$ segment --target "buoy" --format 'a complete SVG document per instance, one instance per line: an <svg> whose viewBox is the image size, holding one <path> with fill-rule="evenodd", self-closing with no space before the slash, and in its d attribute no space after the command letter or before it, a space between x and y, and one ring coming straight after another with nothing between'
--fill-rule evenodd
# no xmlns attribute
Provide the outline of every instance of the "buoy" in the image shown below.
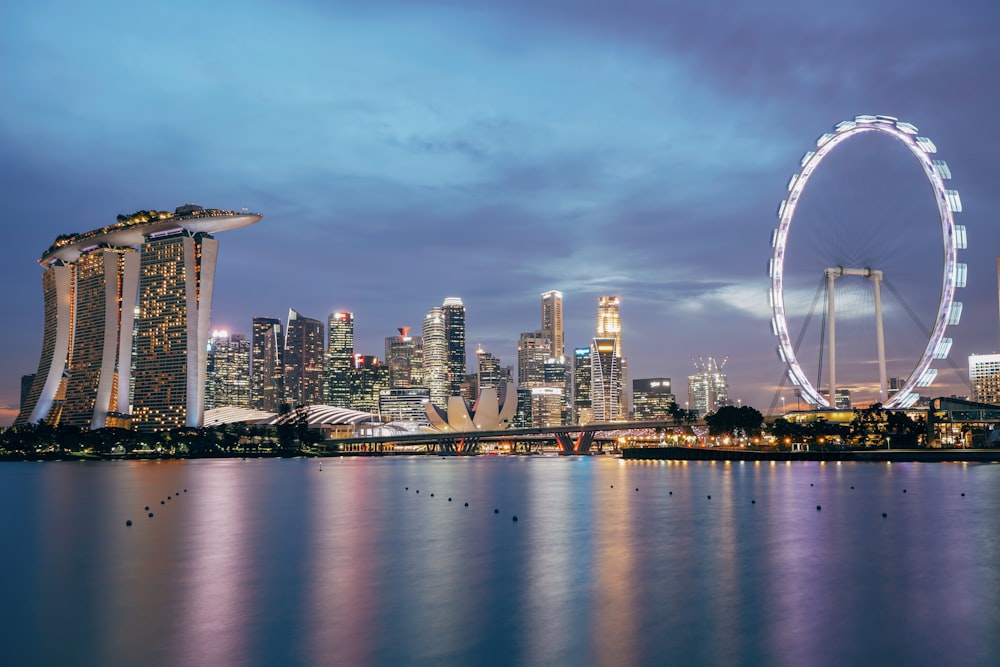
<svg viewBox="0 0 1000 667"><path fill-rule="evenodd" d="M905 489L903 489L903 493L907 493L907 490Z"/></svg>
<svg viewBox="0 0 1000 667"><path fill-rule="evenodd" d="M751 504L756 504L756 502L757 501L753 500L752 499Z"/></svg>
<svg viewBox="0 0 1000 667"><path fill-rule="evenodd" d="M416 490L416 493L419 494L419 490Z"/></svg>
<svg viewBox="0 0 1000 667"><path fill-rule="evenodd" d="M821 510L821 506L819 505L817 505L816 508L817 511L820 511Z"/></svg>
<svg viewBox="0 0 1000 667"><path fill-rule="evenodd" d="M882 515L883 518L886 518L887 517L887 513L883 512Z"/></svg>
<svg viewBox="0 0 1000 667"><path fill-rule="evenodd" d="M494 513L496 514L500 513L499 512L498 508L495 508Z"/></svg>
<svg viewBox="0 0 1000 667"><path fill-rule="evenodd" d="M854 490L855 487L853 485L850 487L852 491L853 490Z"/></svg>
<svg viewBox="0 0 1000 667"><path fill-rule="evenodd" d="M449 503L450 501L451 503L452 499L450 496L448 499Z"/></svg>
<svg viewBox="0 0 1000 667"><path fill-rule="evenodd" d="M466 506L464 507L468 507L469 505L469 504L467 501L464 505Z"/></svg>
<svg viewBox="0 0 1000 667"><path fill-rule="evenodd" d="M709 495L708 494L707 499L711 499L711 495Z"/></svg>
<svg viewBox="0 0 1000 667"><path fill-rule="evenodd" d="M165 505L165 501L163 500L159 501L161 502L161 505Z"/></svg>
<svg viewBox="0 0 1000 667"><path fill-rule="evenodd" d="M637 492L639 491L638 487L636 487L635 490Z"/></svg>
<svg viewBox="0 0 1000 667"><path fill-rule="evenodd" d="M186 494L188 490L186 489L184 489L184 491Z"/></svg>
<svg viewBox="0 0 1000 667"><path fill-rule="evenodd" d="M430 496L433 497L434 497L434 493L431 493Z"/></svg>
<svg viewBox="0 0 1000 667"><path fill-rule="evenodd" d="M612 484L611 483L610 488L614 488L614 485Z"/></svg>
<svg viewBox="0 0 1000 667"><path fill-rule="evenodd" d="M126 521L126 526L130 526L132 525L132 521L130 519Z"/></svg>
<svg viewBox="0 0 1000 667"><path fill-rule="evenodd" d="M518 520L517 514L512 517L512 521L515 522L519 521Z"/></svg>
<svg viewBox="0 0 1000 667"><path fill-rule="evenodd" d="M669 495L672 495L672 491L671 492L670 490Z"/></svg>
<svg viewBox="0 0 1000 667"><path fill-rule="evenodd" d="M147 511L149 510L149 506L145 506L145 510Z"/></svg>
<svg viewBox="0 0 1000 667"><path fill-rule="evenodd" d="M812 483L810 483L811 488L813 486L815 485Z"/></svg>
<svg viewBox="0 0 1000 667"><path fill-rule="evenodd" d="M151 512L149 512L148 515L149 518L153 517L153 513Z"/></svg>
<svg viewBox="0 0 1000 667"><path fill-rule="evenodd" d="M409 486L405 487L405 490L407 490L407 492L409 487L407 487Z"/></svg>
<svg viewBox="0 0 1000 667"><path fill-rule="evenodd" d="M965 493L963 491L961 494L962 497L965 497Z"/></svg>
<svg viewBox="0 0 1000 667"><path fill-rule="evenodd" d="M171 496L169 495L168 494L167 499L171 499Z"/></svg>

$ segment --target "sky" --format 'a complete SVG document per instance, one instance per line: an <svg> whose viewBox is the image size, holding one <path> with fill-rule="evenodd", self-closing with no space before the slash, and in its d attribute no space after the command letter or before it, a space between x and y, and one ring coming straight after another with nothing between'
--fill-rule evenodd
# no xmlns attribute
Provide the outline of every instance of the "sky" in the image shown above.
<svg viewBox="0 0 1000 667"><path fill-rule="evenodd" d="M0 193L5 241L0 248L0 304L8 324L0 329L0 423L9 424L18 410L20 377L37 369L42 339L41 254L59 234L93 230L137 209L171 209L185 203L263 213L258 224L221 234L212 327L247 333L254 315L286 317L289 307L322 321L335 309L355 312L356 352L383 356L383 339L405 324L418 331L425 313L451 295L467 305L467 340L514 365L518 333L540 327L540 293L563 291L567 349L589 344L595 328L598 295L618 294L631 378L669 376L680 401L698 357L725 358L732 400L768 411L784 373L770 328L767 267L777 207L802 155L834 124L859 114L887 114L914 124L936 144L962 197L970 247L959 257L970 269L962 324L950 329L953 364L966 368L966 356L998 350L997 256L1000 252L996 111L1000 104L1000 6L991 0L804 3L799 0L689 2L617 0L191 1L160 3L11 0L0 7ZM919 165L883 138L833 152L806 193L815 211L794 222L788 252L805 259L808 247L821 247L817 261L840 262L872 250L913 297L912 311L932 313L940 290L941 230ZM969 393L961 375L944 365L934 395ZM808 302L823 268L801 261L801 293L789 303ZM877 211L876 220L858 223L856 211Z"/></svg>

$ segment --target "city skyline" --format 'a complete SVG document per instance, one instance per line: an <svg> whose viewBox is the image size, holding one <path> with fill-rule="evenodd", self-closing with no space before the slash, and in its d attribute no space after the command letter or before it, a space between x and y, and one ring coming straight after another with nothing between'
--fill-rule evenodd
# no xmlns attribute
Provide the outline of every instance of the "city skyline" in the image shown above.
<svg viewBox="0 0 1000 667"><path fill-rule="evenodd" d="M0 111L5 219L4 310L13 321L0 338L0 425L12 422L19 403L20 376L35 372L42 345L44 316L36 257L60 234L96 229L135 209L191 201L263 212L267 221L227 238L220 248L211 328L249 334L253 316L282 316L290 307L321 320L332 311L357 312L356 349L374 355L401 323L419 330L427 309L451 295L462 296L467 310L467 347L481 345L507 365L515 362L518 333L538 328L538 296L549 289L563 292L565 349L590 343L598 295L620 294L630 377L687 377L697 356L727 357L731 398L766 411L783 371L769 328L767 264L775 210L802 155L834 123L865 113L891 114L914 124L935 141L962 196L969 239L965 317L953 331L952 362L963 369L968 355L998 350L995 213L1000 207L990 143L982 139L998 94L989 77L1000 64L1000 9L975 1L945 15L930 3L849 6L835 16L788 11L788 2L706 8L676 3L628 10L597 2L486 3L474 12L444 3L374 3L364 8L219 4L209 9L182 2L168 10L101 3L52 11L19 1L0 9L6 62L0 77L15 103ZM144 25L200 48L156 50ZM944 365L933 395L967 392ZM901 177L921 197L927 188L914 164ZM190 25L212 26L212 35L186 36Z"/></svg>

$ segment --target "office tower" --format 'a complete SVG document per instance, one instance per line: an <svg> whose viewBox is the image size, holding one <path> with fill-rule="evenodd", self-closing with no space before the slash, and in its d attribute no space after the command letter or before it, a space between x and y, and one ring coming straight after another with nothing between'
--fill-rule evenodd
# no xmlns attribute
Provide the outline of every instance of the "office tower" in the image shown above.
<svg viewBox="0 0 1000 667"><path fill-rule="evenodd" d="M355 355L350 373L350 379L351 409L374 414L378 412L381 392L389 388L389 374L388 369L377 357L368 355Z"/></svg>
<svg viewBox="0 0 1000 667"><path fill-rule="evenodd" d="M665 420L670 418L671 413L670 408L677 403L672 390L671 378L648 378L632 380L634 409L633 418L638 421L649 420Z"/></svg>
<svg viewBox="0 0 1000 667"><path fill-rule="evenodd" d="M390 388L406 388L422 386L422 336L410 336L411 327L405 326L398 329L399 335L385 338L385 363L389 370L389 376Z"/></svg>
<svg viewBox="0 0 1000 667"><path fill-rule="evenodd" d="M450 391L448 352L444 313L442 307L434 307L425 316L422 329L423 349L423 381L429 390L431 403L435 406L446 410Z"/></svg>
<svg viewBox="0 0 1000 667"><path fill-rule="evenodd" d="M116 223L84 233L60 236L41 257L45 320L42 357L26 403L15 423L46 421L58 425L67 406L67 422L97 428L107 424L111 414L117 424L125 421L132 386L133 425L142 430L163 430L179 426L199 426L202 421L209 321L218 242L209 234L255 223L263 216L184 205L172 212L143 210L129 216L120 215Z"/></svg>
<svg viewBox="0 0 1000 667"><path fill-rule="evenodd" d="M591 388L592 394L592 405L594 421L599 423L613 421L622 417L620 354L618 356L616 339L612 337L595 337L593 340L591 358L592 382Z"/></svg>
<svg viewBox="0 0 1000 667"><path fill-rule="evenodd" d="M541 296L541 329L551 341L551 356L556 358L565 356L563 325L563 296L561 292L556 290L546 291Z"/></svg>
<svg viewBox="0 0 1000 667"><path fill-rule="evenodd" d="M596 333L596 338L615 338L616 355L622 357L620 307L620 298L616 296L600 296L598 304L598 311Z"/></svg>
<svg viewBox="0 0 1000 667"><path fill-rule="evenodd" d="M350 375L354 354L354 316L353 312L339 311L330 313L328 320L328 340L326 356L325 402L332 406L348 408L351 404L350 385Z"/></svg>
<svg viewBox="0 0 1000 667"><path fill-rule="evenodd" d="M129 414L129 388L131 365L133 319L139 270L139 253L133 248L98 248L84 253L76 262L75 281L75 319L60 425L97 429L106 427L109 413Z"/></svg>
<svg viewBox="0 0 1000 667"><path fill-rule="evenodd" d="M620 298L616 296L599 296L596 338L615 338L615 343L617 360L617 375L620 385L616 391L619 403L617 410L619 414L624 416L628 414L630 410L629 392L625 391L628 386L628 360L624 358L621 335L622 331L620 315Z"/></svg>
<svg viewBox="0 0 1000 667"><path fill-rule="evenodd" d="M584 425L593 421L592 395L592 351L590 347L580 347L574 349L573 390L573 421L579 425Z"/></svg>
<svg viewBox="0 0 1000 667"><path fill-rule="evenodd" d="M324 353L323 339L324 326L321 321L303 316L290 308L285 333L284 356L285 399L293 406L298 405L308 406L322 404L323 359Z"/></svg>
<svg viewBox="0 0 1000 667"><path fill-rule="evenodd" d="M540 427L559 426L563 425L565 416L565 396L562 388L543 386L531 388L531 426L536 428Z"/></svg>
<svg viewBox="0 0 1000 667"><path fill-rule="evenodd" d="M250 407L251 399L250 365L251 343L244 334L235 333L231 334L226 331L214 331L209 342L207 366L207 381L205 403L206 410L222 407Z"/></svg>
<svg viewBox="0 0 1000 667"><path fill-rule="evenodd" d="M708 357L707 360L700 358L694 362L697 372L688 377L688 389L690 409L702 417L707 414L716 412L719 407L729 405L728 394L728 381L726 375L722 372L728 359L724 359L719 365L713 357Z"/></svg>
<svg viewBox="0 0 1000 667"><path fill-rule="evenodd" d="M251 407L261 411L278 412L284 401L284 363L283 354L284 338L282 325L280 319L268 317L254 317L253 321L252 344Z"/></svg>
<svg viewBox="0 0 1000 667"><path fill-rule="evenodd" d="M1000 354L981 355L973 354L968 357L970 382L973 390L972 400L983 403L1000 404Z"/></svg>
<svg viewBox="0 0 1000 667"><path fill-rule="evenodd" d="M447 297L443 303L443 312L445 323L445 332L447 347L447 358L450 395L460 395L461 384L465 381L466 367L466 311L461 299L457 297Z"/></svg>
<svg viewBox="0 0 1000 667"><path fill-rule="evenodd" d="M513 420L513 426L517 428L527 428L532 426L532 388L522 387L518 387L516 391L516 405L515 416Z"/></svg>
<svg viewBox="0 0 1000 667"><path fill-rule="evenodd" d="M542 329L520 333L518 345L518 386L526 388L538 387L544 385L544 365L546 360L551 357L551 340Z"/></svg>
<svg viewBox="0 0 1000 667"><path fill-rule="evenodd" d="M422 387L413 388L391 388L381 390L379 394L379 406L378 411L381 416L392 421L410 422L419 425L425 426L430 424L425 407L430 401L429 389Z"/></svg>
<svg viewBox="0 0 1000 667"><path fill-rule="evenodd" d="M481 349L477 349L477 384L474 394L478 398L480 392L484 389L499 389L504 379L499 359L492 354Z"/></svg>

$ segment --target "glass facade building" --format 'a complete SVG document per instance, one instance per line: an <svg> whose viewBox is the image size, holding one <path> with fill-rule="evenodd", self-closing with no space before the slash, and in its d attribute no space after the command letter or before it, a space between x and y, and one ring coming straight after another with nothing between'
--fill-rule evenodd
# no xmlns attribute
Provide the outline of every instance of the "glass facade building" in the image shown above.
<svg viewBox="0 0 1000 667"><path fill-rule="evenodd" d="M284 344L283 327L279 319L268 317L254 317L252 328L252 338L251 407L263 411L278 412L284 401L284 358L283 354Z"/></svg>

